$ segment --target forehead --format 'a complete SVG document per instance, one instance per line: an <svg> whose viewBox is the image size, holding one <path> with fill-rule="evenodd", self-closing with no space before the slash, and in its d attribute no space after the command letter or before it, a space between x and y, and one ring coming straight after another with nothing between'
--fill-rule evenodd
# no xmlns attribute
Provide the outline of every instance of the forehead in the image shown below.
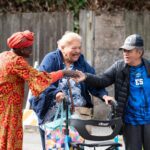
<svg viewBox="0 0 150 150"><path fill-rule="evenodd" d="M131 53L137 51L137 49L135 48L131 50L123 49L123 52L126 52Z"/></svg>
<svg viewBox="0 0 150 150"><path fill-rule="evenodd" d="M77 40L71 40L73 41L69 41L66 45L67 46L77 46L81 45L81 41Z"/></svg>

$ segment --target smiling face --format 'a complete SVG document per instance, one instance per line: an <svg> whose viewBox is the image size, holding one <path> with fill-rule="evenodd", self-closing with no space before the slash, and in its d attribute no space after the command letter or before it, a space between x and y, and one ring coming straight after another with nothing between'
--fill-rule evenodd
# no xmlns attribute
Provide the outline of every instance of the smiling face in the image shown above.
<svg viewBox="0 0 150 150"><path fill-rule="evenodd" d="M75 41L75 39L73 40L61 48L62 54L63 54L64 62L71 64L75 62L79 59L81 52L81 42L80 41L76 39Z"/></svg>
<svg viewBox="0 0 150 150"><path fill-rule="evenodd" d="M130 66L136 66L140 64L141 62L141 57L143 53L143 52L144 51L135 49L129 50L125 50L124 48L123 52L123 56L125 63L129 65Z"/></svg>

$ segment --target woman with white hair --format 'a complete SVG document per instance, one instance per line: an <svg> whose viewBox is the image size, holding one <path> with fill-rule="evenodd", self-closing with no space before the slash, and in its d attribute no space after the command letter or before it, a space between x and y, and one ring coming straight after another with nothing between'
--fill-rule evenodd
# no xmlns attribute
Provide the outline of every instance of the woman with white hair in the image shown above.
<svg viewBox="0 0 150 150"><path fill-rule="evenodd" d="M58 48L54 51L47 54L44 58L39 68L40 71L45 71L49 72L58 70L63 69L75 70L79 70L83 72L87 72L93 74L95 74L95 69L90 66L84 58L84 56L80 53L82 52L81 47L82 37L78 34L73 32L67 31L57 43L58 44ZM43 104L39 103L39 105L34 103L36 102L40 102L40 100L38 101L33 101L37 98L33 97L30 101L33 108L37 114L38 116L39 121L39 125L40 125L46 122L51 121L53 120L56 110L57 109L56 104L60 102L65 98L63 97L68 97L68 98L71 104L71 100L69 94L69 90L67 82L67 79L63 78L63 79L56 82L50 86L47 90L43 92L40 98ZM72 83L75 81L71 80L70 79L70 84L72 91L73 102L75 107L81 107L92 108L93 106L91 99L91 95L92 95L105 100L112 98L108 96L107 97L107 92L103 89L98 89L92 88L88 86L83 82L76 84ZM44 137L45 137L44 133L45 132L40 129L43 145L43 150L45 149L45 141Z"/></svg>

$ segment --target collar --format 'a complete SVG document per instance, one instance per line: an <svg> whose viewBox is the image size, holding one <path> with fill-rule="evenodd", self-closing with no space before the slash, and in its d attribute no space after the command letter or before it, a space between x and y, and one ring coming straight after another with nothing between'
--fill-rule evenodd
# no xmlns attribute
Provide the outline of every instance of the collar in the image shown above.
<svg viewBox="0 0 150 150"><path fill-rule="evenodd" d="M143 58L142 60L147 72L147 73L150 78L150 63L147 59Z"/></svg>

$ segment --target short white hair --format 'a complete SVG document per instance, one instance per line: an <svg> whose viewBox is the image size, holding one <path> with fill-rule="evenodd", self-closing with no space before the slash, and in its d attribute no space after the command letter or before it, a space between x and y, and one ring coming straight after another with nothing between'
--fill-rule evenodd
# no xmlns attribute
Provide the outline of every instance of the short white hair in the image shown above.
<svg viewBox="0 0 150 150"><path fill-rule="evenodd" d="M61 48L69 44L73 41L77 41L81 42L82 40L81 36L78 34L74 32L70 31L66 31L65 33L60 40L57 41L58 47L58 48L62 49Z"/></svg>

